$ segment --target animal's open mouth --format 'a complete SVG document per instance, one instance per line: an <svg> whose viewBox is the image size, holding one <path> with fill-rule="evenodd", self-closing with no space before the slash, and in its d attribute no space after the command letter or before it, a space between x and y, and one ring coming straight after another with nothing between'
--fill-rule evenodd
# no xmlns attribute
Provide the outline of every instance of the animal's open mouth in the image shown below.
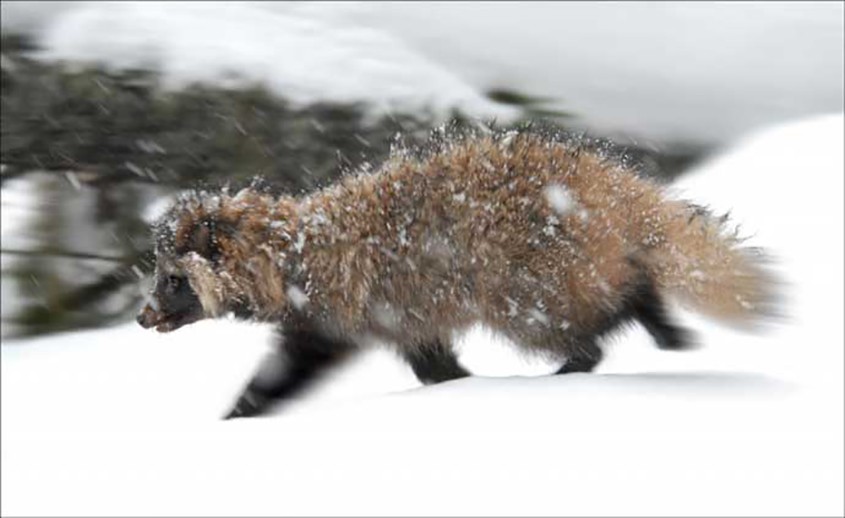
<svg viewBox="0 0 845 518"><path fill-rule="evenodd" d="M163 333L170 332L197 321L203 316L194 312L171 314L165 314L154 310L147 304L139 314L137 320L141 326L148 329L154 327L159 332Z"/></svg>
<svg viewBox="0 0 845 518"><path fill-rule="evenodd" d="M170 332L197 321L200 319L200 316L193 314L185 314L181 315L170 315L156 324L155 330L162 333Z"/></svg>

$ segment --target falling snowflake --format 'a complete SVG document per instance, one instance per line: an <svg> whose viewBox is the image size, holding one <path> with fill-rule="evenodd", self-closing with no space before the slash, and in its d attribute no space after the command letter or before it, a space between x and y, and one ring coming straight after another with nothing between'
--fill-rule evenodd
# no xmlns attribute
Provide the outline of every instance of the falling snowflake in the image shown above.
<svg viewBox="0 0 845 518"><path fill-rule="evenodd" d="M292 285L287 290L287 295L289 299L296 309L302 310L309 301L307 294L302 291L298 286Z"/></svg>
<svg viewBox="0 0 845 518"><path fill-rule="evenodd" d="M557 184L550 184L544 190L544 194L547 201L554 211L561 215L565 215L572 211L576 208L577 203L573 198L568 189L564 186Z"/></svg>

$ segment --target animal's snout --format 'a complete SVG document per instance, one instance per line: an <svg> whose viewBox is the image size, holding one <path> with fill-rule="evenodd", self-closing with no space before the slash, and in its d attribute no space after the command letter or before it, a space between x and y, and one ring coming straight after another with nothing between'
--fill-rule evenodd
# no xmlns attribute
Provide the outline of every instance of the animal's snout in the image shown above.
<svg viewBox="0 0 845 518"><path fill-rule="evenodd" d="M145 328L150 328L156 325L160 319L160 315L152 308L150 304L146 304L141 310L137 316L136 320L138 324Z"/></svg>

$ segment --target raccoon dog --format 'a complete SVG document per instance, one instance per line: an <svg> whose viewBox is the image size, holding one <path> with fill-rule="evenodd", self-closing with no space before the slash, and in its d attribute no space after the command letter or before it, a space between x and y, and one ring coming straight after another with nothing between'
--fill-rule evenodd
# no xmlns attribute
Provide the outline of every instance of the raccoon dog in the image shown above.
<svg viewBox="0 0 845 518"><path fill-rule="evenodd" d="M749 324L772 312L772 283L761 251L743 246L741 240L726 228L725 218L716 218L697 205L671 198L662 187L645 179L624 164L588 147L528 131L493 135L464 135L444 139L420 152L395 152L379 169L346 176L336 184L301 197L275 197L250 187L233 194L200 192L183 195L155 226L156 270L151 298L138 317L140 325L166 333L201 319L233 314L239 318L279 324L279 346L247 386L227 417L255 416L308 386L319 375L377 338L393 345L423 383L436 383L470 375L457 361L450 342L456 333L478 323L502 333L521 348L561 360L560 374L592 371L603 356L597 338L632 319L643 325L662 349L682 349L691 345L686 332L672 323L663 303L670 296L703 313L731 324Z"/></svg>

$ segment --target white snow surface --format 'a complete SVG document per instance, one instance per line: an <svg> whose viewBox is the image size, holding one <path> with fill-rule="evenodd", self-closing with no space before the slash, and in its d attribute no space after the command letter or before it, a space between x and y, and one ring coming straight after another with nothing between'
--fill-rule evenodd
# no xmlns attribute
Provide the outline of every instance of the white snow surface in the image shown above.
<svg viewBox="0 0 845 518"><path fill-rule="evenodd" d="M337 372L311 394L265 418L225 421L219 419L267 349L268 327L224 321L198 323L166 336L129 324L2 345L2 515L332 515L842 515L843 511L843 170L843 118L841 114L798 121L748 136L725 154L703 165L676 186L683 195L732 214L753 237L749 243L769 247L787 284L787 317L754 334L742 333L677 310L682 322L695 330L703 347L687 353L657 351L641 328L630 328L607 343L609 357L594 375L543 376L557 367L514 354L501 339L477 329L462 339L462 361L480 376L421 389L408 368L384 350L373 350Z"/></svg>
<svg viewBox="0 0 845 518"><path fill-rule="evenodd" d="M576 114L572 123L603 132L655 142L680 141L726 143L756 128L796 118L843 110L845 9L842 2L532 2L342 2L133 3L77 2L2 2L2 28L35 33L51 58L98 62L121 68L143 64L159 66L173 85L189 81L231 82L235 76L261 82L301 103L316 100L364 101L381 106L416 107L429 104L437 111L461 105L471 116L508 118L513 112L486 100L479 92L500 87L552 99L551 107Z"/></svg>

